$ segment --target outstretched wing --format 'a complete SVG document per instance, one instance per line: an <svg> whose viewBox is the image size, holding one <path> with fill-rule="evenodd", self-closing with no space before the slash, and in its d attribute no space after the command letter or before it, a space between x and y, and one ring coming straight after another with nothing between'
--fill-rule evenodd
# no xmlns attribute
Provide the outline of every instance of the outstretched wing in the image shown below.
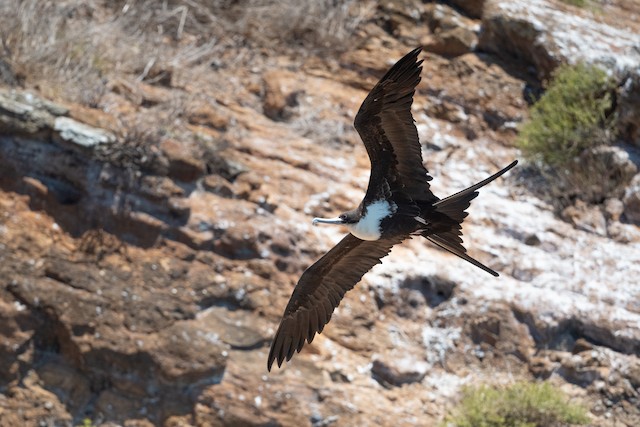
<svg viewBox="0 0 640 427"><path fill-rule="evenodd" d="M417 132L411 112L411 107L416 86L420 82L421 62L416 60L422 48L417 48L398 61L381 79L365 99L355 119L354 125L364 143L371 161L372 171L365 200L374 200L380 190L372 187L372 182L382 182L386 180L393 192L401 192L413 200L434 202L439 199L430 191L428 182L432 179L423 165L421 150Z"/></svg>
<svg viewBox="0 0 640 427"><path fill-rule="evenodd" d="M279 367L284 360L290 360L295 351L300 351L306 341L311 343L316 333L320 333L329 321L334 310L339 304L345 293L361 280L362 276L375 265L381 263L380 259L387 255L395 244L399 243L405 238L384 239L373 241L364 241L348 234L333 248L304 272L294 290L273 341L268 358L268 371L276 359Z"/></svg>

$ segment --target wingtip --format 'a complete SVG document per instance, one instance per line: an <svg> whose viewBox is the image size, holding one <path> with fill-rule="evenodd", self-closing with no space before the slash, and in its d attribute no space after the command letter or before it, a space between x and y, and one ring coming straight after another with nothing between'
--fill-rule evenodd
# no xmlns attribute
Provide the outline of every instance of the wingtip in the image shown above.
<svg viewBox="0 0 640 427"><path fill-rule="evenodd" d="M273 362L277 362L279 368L281 362L278 362L280 352L282 351L276 351L276 347L282 344L278 340L279 336L279 332L278 334L277 332L271 345L267 361L267 370L270 372L273 366Z"/></svg>
<svg viewBox="0 0 640 427"><path fill-rule="evenodd" d="M413 59L414 62L418 62L417 66L418 64L419 66L421 62L422 64L422 60L418 61L418 56L423 49L423 48L422 44L412 50L408 53L403 56L398 62L402 61L403 59L406 61L412 59Z"/></svg>
<svg viewBox="0 0 640 427"><path fill-rule="evenodd" d="M405 56L409 57L413 57L414 59L415 62L416 60L418 67L424 61L422 60L418 61L418 55L422 52L423 48L423 46L421 45L412 50L410 53Z"/></svg>
<svg viewBox="0 0 640 427"><path fill-rule="evenodd" d="M271 372L272 367L274 360L273 354L273 350L272 348L268 357L267 364L267 368L268 372Z"/></svg>
<svg viewBox="0 0 640 427"><path fill-rule="evenodd" d="M291 342L286 340L283 342L279 339L280 335L279 330L274 339L268 356L267 363L267 369L269 373L273 367L274 361L279 369L285 361L289 361L293 355L288 353L295 353L296 348L291 346Z"/></svg>
<svg viewBox="0 0 640 427"><path fill-rule="evenodd" d="M279 369L282 365L284 358L280 355L275 355L273 352L273 347L269 355L267 362L267 372L271 372L274 363L274 361Z"/></svg>

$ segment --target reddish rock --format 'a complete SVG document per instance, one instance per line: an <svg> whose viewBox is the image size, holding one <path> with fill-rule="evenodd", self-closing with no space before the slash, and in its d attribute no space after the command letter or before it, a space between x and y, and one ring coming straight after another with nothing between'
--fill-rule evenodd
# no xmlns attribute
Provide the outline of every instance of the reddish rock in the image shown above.
<svg viewBox="0 0 640 427"><path fill-rule="evenodd" d="M204 178L202 182L204 189L225 198L230 198L234 196L234 192L232 187L230 183L219 175L209 175Z"/></svg>
<svg viewBox="0 0 640 427"><path fill-rule="evenodd" d="M470 52L474 50L478 41L477 35L479 24L461 15L448 6L440 4L431 4L426 6L426 14L429 26L432 34L422 42L426 51L447 57L456 57Z"/></svg>
<svg viewBox="0 0 640 427"><path fill-rule="evenodd" d="M74 120L96 127L111 114L127 139L96 150L75 150L52 137L54 119L68 113L30 93L11 98L22 108L0 106L0 124L12 123L11 133L0 132L0 381L0 419L8 425L74 425L88 417L95 425L380 425L438 425L465 384L547 378L592 409L595 426L639 425L637 368L640 339L636 276L640 275L637 229L611 201L604 207L607 236L585 231L554 216L552 209L529 191L535 184L525 173L510 175L485 188L469 209L463 234L470 253L500 271L500 278L486 277L466 263L415 238L399 246L348 293L324 331L283 367L265 372L269 341L300 274L347 232L339 227L310 227L313 215L332 216L354 207L366 190L369 168L366 151L352 127L353 117L368 90L395 59L438 31L477 31L476 22L451 11L437 18L422 1L411 0L349 11L358 24L354 31L355 47L340 55L274 44L242 46L229 24L222 44L202 44L192 28L204 28L209 14L186 14L180 42L173 40L181 14L151 27L158 57L176 58L196 47L203 56L147 69L147 59L102 70L110 81L95 110L72 114ZM426 54L413 111L436 194L443 197L483 178L519 154L510 146L528 107L522 92L536 81L519 61L503 60L486 51L449 58ZM540 8L552 3L526 1L527 9L494 35L498 46L530 27ZM65 18L76 27L83 20L115 29L110 10L98 6L89 13L80 8ZM605 13L590 18L584 29L594 29L592 21L624 20L630 12L617 2L603 5ZM561 40L551 25L518 47L523 54L554 51L538 44L542 32ZM122 17L157 16L133 3ZM591 13L564 6L560 9L583 18ZM489 18L484 21L489 31L500 30ZM603 160L618 157L605 149ZM27 79L30 88L44 83ZM526 3L500 2L517 8ZM95 32L97 47L104 32ZM626 38L609 38L610 45Z"/></svg>
<svg viewBox="0 0 640 427"><path fill-rule="evenodd" d="M426 375L428 371L428 364L424 362L412 360L399 360L394 358L388 360L374 359L371 370L372 377L381 384L386 387L395 386L400 386L421 381Z"/></svg>
<svg viewBox="0 0 640 427"><path fill-rule="evenodd" d="M169 176L174 179L186 182L191 182L201 177L205 172L205 165L202 158L197 157L197 154L191 151L189 144L171 139L164 139L160 145L162 151L169 161Z"/></svg>
<svg viewBox="0 0 640 427"><path fill-rule="evenodd" d="M89 108L85 106L77 104L72 104L67 106L69 109L69 116L79 122L84 123L93 127L107 130L115 134L122 130L121 126L113 115L96 108Z"/></svg>
<svg viewBox="0 0 640 427"><path fill-rule="evenodd" d="M263 75L264 85L264 94L263 111L266 116L273 120L284 120L288 119L292 116L293 112L292 108L296 106L298 102L297 100L298 92L293 89L292 84L295 80L294 75L291 73L280 71L269 71Z"/></svg>
<svg viewBox="0 0 640 427"><path fill-rule="evenodd" d="M219 106L215 108L209 105L200 104L189 110L188 113L187 120L192 124L204 126L219 130L226 130L230 123L230 118Z"/></svg>
<svg viewBox="0 0 640 427"><path fill-rule="evenodd" d="M483 13L484 3L485 5L486 0L452 0L452 4L459 8L471 17L474 18L481 18Z"/></svg>
<svg viewBox="0 0 640 427"><path fill-rule="evenodd" d="M607 234L607 225L606 220L599 206L588 205L580 200L578 200L575 204L568 207L562 211L562 217L574 225L579 229L595 233L604 236Z"/></svg>
<svg viewBox="0 0 640 427"><path fill-rule="evenodd" d="M431 41L425 43L424 46L425 50L440 55L448 57L456 57L470 52L474 50L477 43L477 37L473 31L467 28L460 27L453 29L439 32L433 37Z"/></svg>

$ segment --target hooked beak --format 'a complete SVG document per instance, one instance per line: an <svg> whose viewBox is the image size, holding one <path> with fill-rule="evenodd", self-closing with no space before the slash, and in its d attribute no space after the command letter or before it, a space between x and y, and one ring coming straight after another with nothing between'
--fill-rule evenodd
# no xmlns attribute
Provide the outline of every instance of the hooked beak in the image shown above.
<svg viewBox="0 0 640 427"><path fill-rule="evenodd" d="M337 224L344 224L344 220L338 217L334 218L328 218L330 219L322 218L314 218L312 221L312 225L317 225L318 223Z"/></svg>

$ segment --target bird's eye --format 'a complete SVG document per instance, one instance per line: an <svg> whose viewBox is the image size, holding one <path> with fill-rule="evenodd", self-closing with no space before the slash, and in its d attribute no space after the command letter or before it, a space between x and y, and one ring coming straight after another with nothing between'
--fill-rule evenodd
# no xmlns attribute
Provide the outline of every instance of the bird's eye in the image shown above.
<svg viewBox="0 0 640 427"><path fill-rule="evenodd" d="M339 216L339 219L343 221L346 221L347 218L346 215L343 214Z"/></svg>

